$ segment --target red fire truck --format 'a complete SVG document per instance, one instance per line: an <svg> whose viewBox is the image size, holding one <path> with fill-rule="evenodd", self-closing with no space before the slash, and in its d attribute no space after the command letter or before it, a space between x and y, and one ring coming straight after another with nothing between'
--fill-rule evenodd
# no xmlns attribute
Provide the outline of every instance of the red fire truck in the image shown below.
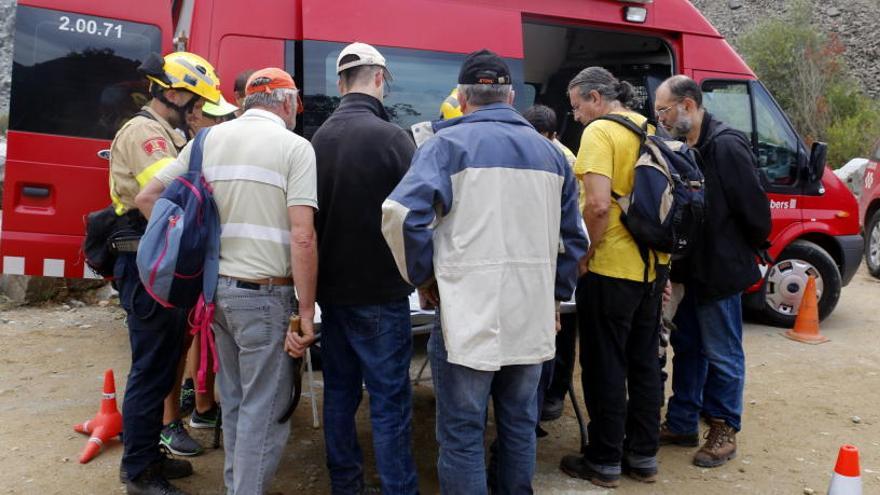
<svg viewBox="0 0 880 495"><path fill-rule="evenodd" d="M538 101L552 107L564 118L562 140L576 150L581 127L568 116L566 84L577 71L589 65L602 65L638 88L635 108L652 118L653 92L664 78L681 72L701 82L709 111L750 135L771 198L774 223L771 254L777 260L744 301L776 323L791 323L809 274L816 276L821 316L829 315L859 265L862 248L856 199L824 165L824 145L808 149L770 94L713 26L686 0L348 0L263 0L255 3L236 0L94 1L84 0L19 0L16 13L10 125L0 253L4 273L74 277L89 276L79 251L85 213L108 205L108 162L100 156L119 125L145 102L147 92L135 68L148 53L186 49L208 58L217 67L227 99L235 76L244 69L278 65L296 76L306 108L296 131L309 138L338 102L334 61L344 44L357 40L380 47L396 77L385 103L394 121L404 127L437 117L439 105L456 82L458 68L466 53L486 46L507 58L515 75L517 107L524 108Z"/></svg>

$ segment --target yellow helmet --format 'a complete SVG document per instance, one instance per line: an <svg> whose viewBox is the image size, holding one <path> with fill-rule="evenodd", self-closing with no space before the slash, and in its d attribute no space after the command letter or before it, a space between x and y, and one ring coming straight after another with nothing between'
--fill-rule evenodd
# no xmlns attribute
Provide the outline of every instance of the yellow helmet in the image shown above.
<svg viewBox="0 0 880 495"><path fill-rule="evenodd" d="M448 97L444 100L440 107L443 120L447 120L458 117L463 115L460 107L460 103L458 99L458 89L456 86L452 91Z"/></svg>
<svg viewBox="0 0 880 495"><path fill-rule="evenodd" d="M217 103L221 96L219 80L213 66L205 59L195 54L187 52L174 52L165 56L161 71L147 71L147 78L154 83L165 89L181 89L189 91L213 103Z"/></svg>

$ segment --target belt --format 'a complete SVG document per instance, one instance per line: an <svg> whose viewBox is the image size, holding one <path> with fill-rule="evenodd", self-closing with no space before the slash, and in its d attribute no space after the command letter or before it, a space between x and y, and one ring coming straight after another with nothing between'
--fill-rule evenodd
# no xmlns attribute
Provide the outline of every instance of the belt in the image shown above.
<svg viewBox="0 0 880 495"><path fill-rule="evenodd" d="M289 286L293 285L292 277L273 277L261 279L247 279L235 277L226 277L236 281L236 287L246 289L257 290L262 286Z"/></svg>
<svg viewBox="0 0 880 495"><path fill-rule="evenodd" d="M120 253L127 253L137 252L139 244L139 238L121 238L119 239L110 240L110 246L111 250Z"/></svg>

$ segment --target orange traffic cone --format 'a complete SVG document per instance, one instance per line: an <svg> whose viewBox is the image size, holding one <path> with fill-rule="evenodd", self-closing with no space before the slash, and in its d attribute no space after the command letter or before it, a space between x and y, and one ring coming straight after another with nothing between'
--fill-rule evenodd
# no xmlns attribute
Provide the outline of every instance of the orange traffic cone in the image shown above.
<svg viewBox="0 0 880 495"><path fill-rule="evenodd" d="M843 445L840 449L837 461L829 488L828 495L862 495L862 483L860 475L859 456L858 450L855 446L849 445Z"/></svg>
<svg viewBox="0 0 880 495"><path fill-rule="evenodd" d="M122 416L118 410L116 400L114 375L112 369L105 370L103 396L99 410L93 419L74 426L74 430L78 432L91 435L79 459L79 463L87 463L97 455L102 449L104 444L111 438L120 434L122 430Z"/></svg>
<svg viewBox="0 0 880 495"><path fill-rule="evenodd" d="M820 334L819 329L818 307L815 282L815 277L810 275L805 288L793 329L782 334L793 340L804 343L813 344L820 344L830 340Z"/></svg>

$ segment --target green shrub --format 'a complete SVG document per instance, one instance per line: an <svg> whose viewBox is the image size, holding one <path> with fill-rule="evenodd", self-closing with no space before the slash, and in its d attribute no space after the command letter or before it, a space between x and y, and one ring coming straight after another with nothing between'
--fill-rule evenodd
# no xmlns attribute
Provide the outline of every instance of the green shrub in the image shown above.
<svg viewBox="0 0 880 495"><path fill-rule="evenodd" d="M837 168L853 157L865 156L880 134L880 104L865 95L860 85L849 75L843 55L846 48L835 35L828 35L816 29L811 17L816 10L814 0L790 0L788 10L781 17L764 20L737 39L735 43L748 63L786 112L797 130L808 143L818 140L829 142L829 165Z"/></svg>
<svg viewBox="0 0 880 495"><path fill-rule="evenodd" d="M832 168L837 168L845 164L854 157L867 157L873 144L880 135L880 108L872 102L868 102L867 104L853 113L838 119L827 128L826 140L829 144L828 163Z"/></svg>

